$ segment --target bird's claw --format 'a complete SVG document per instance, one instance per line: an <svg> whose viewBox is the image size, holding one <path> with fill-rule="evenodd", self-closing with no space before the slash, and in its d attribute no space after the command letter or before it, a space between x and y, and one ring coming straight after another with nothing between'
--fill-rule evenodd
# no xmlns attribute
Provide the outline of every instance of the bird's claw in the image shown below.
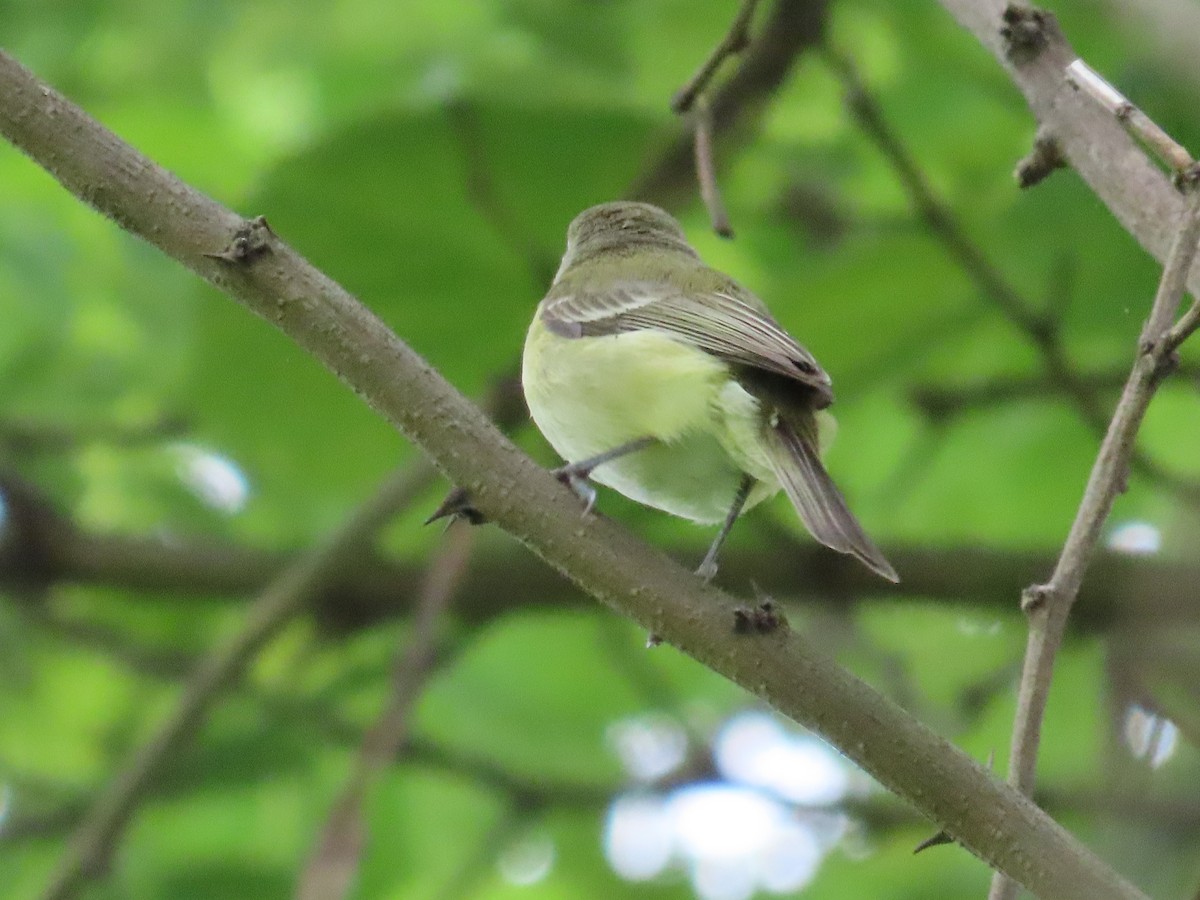
<svg viewBox="0 0 1200 900"><path fill-rule="evenodd" d="M583 515L587 516L591 513L596 503L597 493L594 487L589 483L587 472L582 472L569 464L552 471L556 478L570 489L581 501L584 505Z"/></svg>
<svg viewBox="0 0 1200 900"><path fill-rule="evenodd" d="M718 566L715 560L706 558L698 567L694 572L706 584L712 581L718 570Z"/></svg>

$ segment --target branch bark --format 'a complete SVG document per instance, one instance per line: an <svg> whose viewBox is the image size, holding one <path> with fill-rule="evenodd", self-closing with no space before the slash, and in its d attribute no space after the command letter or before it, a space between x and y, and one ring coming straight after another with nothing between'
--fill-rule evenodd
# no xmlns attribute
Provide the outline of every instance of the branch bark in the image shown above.
<svg viewBox="0 0 1200 900"><path fill-rule="evenodd" d="M1001 32L1008 0L941 0L942 5L964 28L970 31L1007 71L1038 120L1056 142L1069 163L1127 231L1149 253L1161 263L1167 258L1185 204L1164 173L1157 168L1115 118L1084 94L1074 89L1065 76L1067 66L1080 55L1071 47L1051 15L1043 14L1044 26L1036 52L1020 55L1016 61L1009 59L1008 42ZM1200 294L1200 271L1194 270L1188 275L1187 288L1193 294Z"/></svg>
<svg viewBox="0 0 1200 900"><path fill-rule="evenodd" d="M424 451L453 481L469 490L478 509L598 599L829 740L884 785L917 807L968 849L1040 895L1064 898L1131 898L1143 896L1021 794L995 780L973 760L827 658L801 636L785 628L749 637L734 633L735 599L696 580L691 574L602 517L581 518L576 498L505 439L484 416L363 306L258 222L248 222L186 185L118 139L6 55L0 54L0 132L50 171L68 189L135 234L152 243L286 333L331 370Z"/></svg>
<svg viewBox="0 0 1200 900"><path fill-rule="evenodd" d="M1042 723L1051 688L1054 663L1066 629L1068 617L1114 501L1127 477L1138 430L1156 389L1170 369L1175 346L1171 328L1200 239L1200 193L1193 184L1191 195L1166 265L1155 299L1139 340L1137 356L1090 475L1085 492L1053 573L1048 583L1032 585L1022 595L1022 607L1029 615L1030 629L1020 686L1009 761L1009 782L1028 796L1033 794ZM1017 895L1017 885L1010 879L997 876L990 895L993 900L1007 900Z"/></svg>

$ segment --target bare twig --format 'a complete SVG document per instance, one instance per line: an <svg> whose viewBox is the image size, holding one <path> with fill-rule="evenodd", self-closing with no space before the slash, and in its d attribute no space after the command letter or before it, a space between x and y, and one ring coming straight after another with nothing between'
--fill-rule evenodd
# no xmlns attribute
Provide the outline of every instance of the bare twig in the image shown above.
<svg viewBox="0 0 1200 900"><path fill-rule="evenodd" d="M1112 85L1081 59L1075 59L1066 69L1066 77L1070 83L1093 99L1112 114L1130 131L1166 163L1176 175L1186 172L1195 161L1185 149Z"/></svg>
<svg viewBox="0 0 1200 900"><path fill-rule="evenodd" d="M742 0L742 4L728 31L694 75L672 98L671 107L676 113L681 114L690 110L698 97L703 93L722 62L745 49L750 44L749 27L758 4L759 0Z"/></svg>
<svg viewBox="0 0 1200 900"><path fill-rule="evenodd" d="M431 668L440 631L440 622L466 568L472 544L472 528L463 524L450 526L445 544L430 566L427 579L418 602L408 646L395 662L389 702L363 741L351 772L327 819L315 852L302 874L295 896L300 900L334 900L348 895L357 874L365 838L363 802L378 777L393 763L405 743L409 729L409 713Z"/></svg>
<svg viewBox="0 0 1200 900"><path fill-rule="evenodd" d="M1021 188L1033 187L1058 169L1066 167L1066 161L1055 137L1044 127L1039 129L1034 141L1033 147L1029 154L1018 162L1014 172L1014 177Z"/></svg>
<svg viewBox="0 0 1200 900"><path fill-rule="evenodd" d="M89 444L105 444L117 447L132 447L148 445L183 435L187 428L187 422L180 416L164 415L154 420L138 425L123 425L99 422L67 425L58 423L29 420L12 420L0 422L0 451L21 455L71 452Z"/></svg>
<svg viewBox="0 0 1200 900"><path fill-rule="evenodd" d="M984 297L1021 331L1039 343L1048 345L1054 341L1051 325L1037 314L968 236L965 228L950 207L939 199L911 153L888 123L878 100L870 91L850 58L827 48L824 53L830 67L843 83L848 107L859 128L877 147L894 170L920 219L946 248Z"/></svg>
<svg viewBox="0 0 1200 900"><path fill-rule="evenodd" d="M726 148L734 141L742 143L752 138L755 132L754 125L767 100L778 90L802 54L818 45L822 41L828 17L828 0L775 0L772 8L732 75L707 95L711 105L714 143ZM672 140L635 179L627 193L627 199L646 200L667 208L691 202L695 193L694 150L694 129L689 127Z"/></svg>
<svg viewBox="0 0 1200 900"><path fill-rule="evenodd" d="M61 900L75 895L87 880L103 872L114 854L125 829L140 804L146 799L163 769L198 732L218 695L238 678L255 656L290 619L298 614L340 568L346 555L356 553L384 524L417 495L413 486L424 486L423 476L414 478L412 471L402 470L388 478L378 491L341 526L318 546L287 568L265 589L248 612L243 629L204 658L186 686L174 710L151 739L135 752L124 769L99 797L79 825L44 894L45 900Z"/></svg>
<svg viewBox="0 0 1200 900"><path fill-rule="evenodd" d="M465 99L456 101L446 109L446 116L450 127L456 138L464 163L464 178L468 198L474 207L487 221L494 231L522 260L534 284L541 286L550 284L558 264L558 258L546 251L518 218L497 191L493 171L496 162L489 153L486 141L487 135L475 105ZM513 365L513 371L519 370L519 366Z"/></svg>
<svg viewBox="0 0 1200 900"><path fill-rule="evenodd" d="M670 105L678 115L694 110L692 120L695 171L702 201L707 209L714 232L723 237L732 238L733 234L717 183L713 141L714 126L711 106L706 95L707 87L719 66L726 58L745 49L750 44L749 27L759 0L744 0L729 30L688 83L675 94Z"/></svg>
<svg viewBox="0 0 1200 900"><path fill-rule="evenodd" d="M1040 894L1072 900L1145 897L1020 793L994 779L966 755L825 656L792 628L750 638L734 634L730 625L737 600L709 586L602 517L580 520L577 499L553 476L516 449L483 414L361 304L279 238L269 238L266 252L233 264L210 257L250 224L141 155L0 51L0 133L43 164L67 188L136 235L150 241L276 326L342 379L441 466L452 482L468 487L479 510L602 601L829 740L874 777L952 833L962 845Z"/></svg>
<svg viewBox="0 0 1200 900"><path fill-rule="evenodd" d="M715 233L726 238L732 238L734 234L721 195L716 177L714 157L711 108L707 98L702 95L696 101L694 115L695 167L702 201L709 213L711 225Z"/></svg>
<svg viewBox="0 0 1200 900"><path fill-rule="evenodd" d="M1191 195L1146 323L1141 334L1136 359L1099 452L1074 521L1050 581L1028 587L1022 596L1022 605L1029 617L1029 635L1021 680L1009 762L1009 782L1027 796L1033 792L1042 723L1052 681L1055 658L1065 632L1068 616L1116 495L1123 489L1138 429L1155 391L1171 367L1174 348L1169 341L1169 324L1178 309L1200 238L1200 191L1191 184ZM1008 900L1016 895L1019 886L999 873L992 883L991 900Z"/></svg>
<svg viewBox="0 0 1200 900"><path fill-rule="evenodd" d="M919 385L910 390L909 395L912 403L931 420L941 421L962 415L1024 401L1051 401L1070 396L1063 385L1050 379L1044 372L1033 375L1019 376L1007 375L958 386L931 384ZM1091 391L1099 393L1120 391L1129 374L1127 368L1100 370L1077 373L1077 379ZM1200 364L1192 362L1181 362L1174 376L1194 381L1200 378ZM1176 329L1185 324L1186 316L1177 323Z"/></svg>

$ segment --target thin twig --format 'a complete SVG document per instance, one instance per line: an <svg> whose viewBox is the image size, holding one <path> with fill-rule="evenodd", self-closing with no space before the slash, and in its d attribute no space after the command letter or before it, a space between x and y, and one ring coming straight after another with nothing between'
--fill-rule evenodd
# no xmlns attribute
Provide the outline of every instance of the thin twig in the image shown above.
<svg viewBox="0 0 1200 900"><path fill-rule="evenodd" d="M17 419L0 422L0 450L15 454L47 454L72 452L91 444L104 444L116 447L136 447L154 444L173 438L182 437L189 425L181 415L163 415L156 419L139 425L124 425L108 422L83 423L68 425L47 421Z"/></svg>
<svg viewBox="0 0 1200 900"><path fill-rule="evenodd" d="M1009 782L1026 796L1032 795L1043 719L1051 685L1055 658L1065 632L1068 617L1114 501L1124 487L1138 429L1158 385L1169 371L1174 348L1168 343L1169 325L1179 306L1200 237L1200 190L1191 185L1187 206L1164 270L1149 316L1140 337L1137 357L1091 472L1081 503L1050 581L1028 587L1021 602L1029 617L1029 633L1010 751ZM999 873L992 882L991 900L1012 900L1019 886Z"/></svg>
<svg viewBox="0 0 1200 900"><path fill-rule="evenodd" d="M427 579L419 599L408 644L394 666L388 703L362 742L357 758L340 794L331 809L314 854L302 874L295 895L299 900L332 900L347 896L357 876L366 835L363 802L380 775L391 766L405 743L409 729L409 713L433 664L443 616L465 572L473 542L473 529L464 524L451 525L442 548L429 567Z"/></svg>
<svg viewBox="0 0 1200 900"><path fill-rule="evenodd" d="M744 0L728 31L694 75L672 98L671 107L678 115L690 110L698 97L702 94L724 60L744 50L750 44L749 27L759 0Z"/></svg>
<svg viewBox="0 0 1200 900"><path fill-rule="evenodd" d="M957 386L950 386L932 383L916 386L909 391L910 401L931 420L942 421L962 415L1025 401L1052 401L1070 395L1062 384L1052 380L1044 372L1030 375L1006 375ZM1101 370L1076 373L1078 380L1092 392L1119 392L1128 376L1128 368ZM1200 380L1200 364L1189 362L1181 364L1174 374L1176 379ZM1182 317L1176 328L1185 323Z"/></svg>
<svg viewBox="0 0 1200 900"><path fill-rule="evenodd" d="M827 17L827 0L779 0L752 45L747 29L758 0L745 0L729 31L699 71L675 97L672 106L678 114L694 110L688 136L676 140L645 173L637 178L629 193L630 199L645 199L667 206L693 198L692 183L697 182L715 231L724 238L733 235L718 191L714 153L718 137L726 137L738 121L756 116L765 98L778 89L800 53L821 43ZM716 91L710 90L712 78L722 59L749 47L736 72ZM677 177L685 166L688 183ZM742 142L752 130L740 129Z"/></svg>
<svg viewBox="0 0 1200 900"><path fill-rule="evenodd" d="M757 133L754 123L759 120L768 100L779 90L802 56L820 44L827 25L829 0L776 0L753 42L742 56L736 69L718 88L707 92L711 105L715 143L720 143L727 151L732 143L744 147ZM692 202L695 194L694 129L689 126L671 140L635 178L623 196L627 199L647 201L668 208Z"/></svg>
<svg viewBox="0 0 1200 900"><path fill-rule="evenodd" d="M711 225L715 233L726 238L732 238L734 234L721 195L716 177L713 142L713 129L711 107L706 97L702 95L696 101L694 112L695 167L701 198L709 214Z"/></svg>
<svg viewBox="0 0 1200 900"><path fill-rule="evenodd" d="M97 799L78 826L44 894L45 900L63 900L74 895L90 878L104 871L114 854L124 832L140 804L150 795L155 781L166 766L199 731L218 695L236 680L267 643L307 604L341 568L347 555L357 553L382 526L419 495L426 478L419 470L398 470L345 523L308 554L297 559L265 589L248 612L242 629L204 658L185 687L175 709L150 740L137 749L125 767Z"/></svg>
<svg viewBox="0 0 1200 900"><path fill-rule="evenodd" d="M1157 155L1178 175L1188 170L1194 161L1186 149L1176 141L1112 85L1081 59L1076 59L1066 67L1066 77L1069 83L1095 100L1115 117L1134 135Z"/></svg>

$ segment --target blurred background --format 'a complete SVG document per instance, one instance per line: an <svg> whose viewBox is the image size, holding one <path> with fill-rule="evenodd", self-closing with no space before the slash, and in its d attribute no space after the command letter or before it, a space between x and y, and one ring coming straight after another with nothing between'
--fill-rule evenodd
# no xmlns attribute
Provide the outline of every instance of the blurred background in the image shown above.
<svg viewBox="0 0 1200 900"><path fill-rule="evenodd" d="M997 62L935 2L763 0L746 54L724 65L712 87L718 173L736 239L715 237L697 197L688 123L671 114L670 98L717 45L737 11L733 0L347 0L326 4L216 0L56 4L3 0L5 48L140 150L231 208L256 215L368 305L463 392L480 399L539 462L558 463L525 418L512 381L526 326L556 266L568 220L588 204L634 195L671 208L705 257L759 294L834 376L840 429L826 463L905 582L891 591L810 542L783 498L755 511L735 529L719 582L738 595L771 594L796 628L976 758L1004 772L1025 630L1018 593L1048 573L1068 528L1156 285L1158 268L1069 170L1023 193L1010 173L1030 147L1036 124ZM835 898L982 896L991 873L958 847L911 853L934 830L821 742L698 665L581 595L496 528L475 529L450 553L454 533L421 526L448 486L426 477L417 494L246 666L142 796L106 872L88 880L83 897L290 897L367 732L386 703L429 568L461 554L396 759L367 790L357 898L746 898L763 893ZM349 518L414 451L362 402L276 331L79 203L7 145L0 161L0 897L37 897L95 798L170 715L197 661L243 629L248 608L273 576ZM1127 492L1118 501L1059 661L1040 760L1040 801L1065 825L1156 897L1191 896L1200 882L1200 609L1198 356L1186 347L1180 370L1152 404ZM1077 1L1052 4L1078 52L1187 147L1200 147L1196 8L1183 0ZM712 533L601 492L598 509L694 567Z"/></svg>

